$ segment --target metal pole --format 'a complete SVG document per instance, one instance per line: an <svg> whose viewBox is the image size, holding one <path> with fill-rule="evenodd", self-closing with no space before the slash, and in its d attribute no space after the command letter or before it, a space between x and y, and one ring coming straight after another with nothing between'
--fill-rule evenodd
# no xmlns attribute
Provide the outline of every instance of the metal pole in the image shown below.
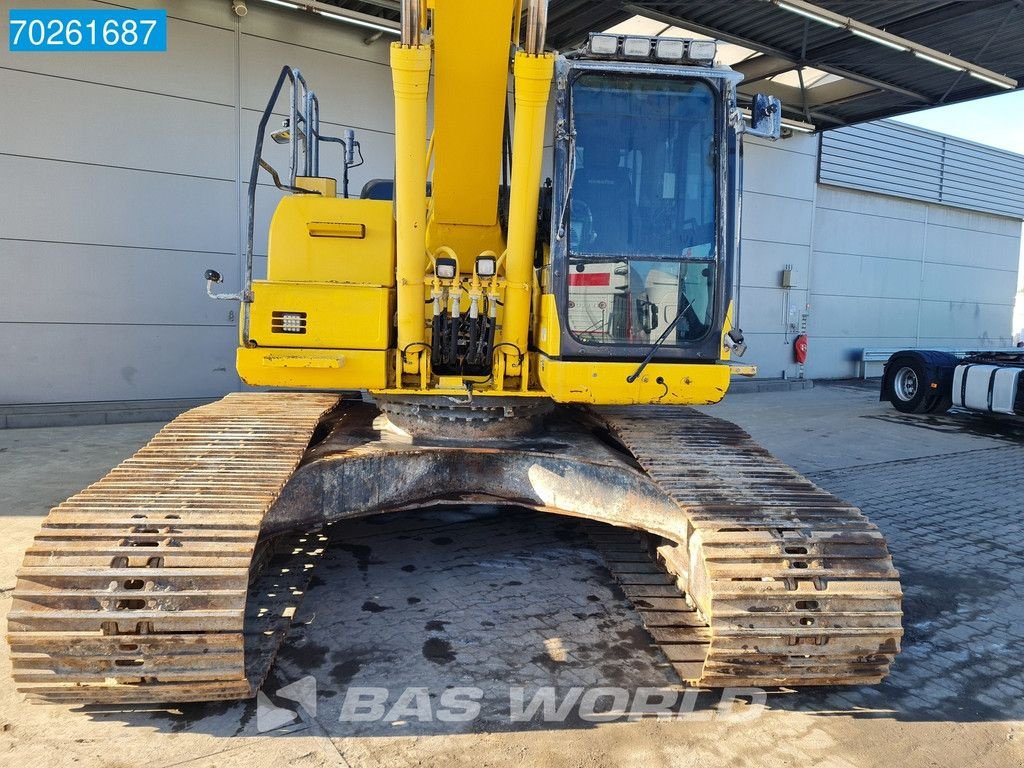
<svg viewBox="0 0 1024 768"><path fill-rule="evenodd" d="M401 42L402 46L418 47L420 43L420 37L422 6L422 0L402 0L401 11Z"/></svg>
<svg viewBox="0 0 1024 768"><path fill-rule="evenodd" d="M526 52L531 55L543 54L545 42L547 20L548 4L547 0L529 0L527 16L527 28L525 46Z"/></svg>
<svg viewBox="0 0 1024 768"><path fill-rule="evenodd" d="M354 130L350 129L346 129L343 134L344 138L343 179L343 197L349 198L349 168L354 165L354 156L355 134Z"/></svg>

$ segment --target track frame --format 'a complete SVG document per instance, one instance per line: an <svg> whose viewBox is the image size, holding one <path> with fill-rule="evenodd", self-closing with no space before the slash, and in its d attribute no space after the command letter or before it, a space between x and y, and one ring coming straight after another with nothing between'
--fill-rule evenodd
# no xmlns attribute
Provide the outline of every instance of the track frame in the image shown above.
<svg viewBox="0 0 1024 768"><path fill-rule="evenodd" d="M294 538L284 548L300 565L257 577L257 544L297 531L308 531L336 521L439 504L508 503L609 524L619 531L599 543L615 576L683 681L702 686L786 686L878 683L887 674L902 637L899 579L881 533L855 508L814 485L765 451L736 426L686 408L554 409L529 434L449 440L414 437L394 427L373 405L318 395L234 395L179 417L130 460L50 513L20 572L9 625L15 680L30 695L50 700L119 703L245 698L255 694L287 633L287 620L264 626L280 609L260 607L267 594L281 593L297 604L305 583L283 585L287 573L308 575L322 543L313 534Z"/></svg>

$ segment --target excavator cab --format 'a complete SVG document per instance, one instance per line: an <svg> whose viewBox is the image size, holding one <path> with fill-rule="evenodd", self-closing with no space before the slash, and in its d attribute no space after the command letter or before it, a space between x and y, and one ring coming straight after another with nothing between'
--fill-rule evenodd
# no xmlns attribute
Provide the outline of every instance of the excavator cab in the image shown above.
<svg viewBox="0 0 1024 768"><path fill-rule="evenodd" d="M729 100L737 78L731 70L711 68L715 45L698 41L689 54L690 41L595 35L578 57L567 56L556 62L556 132L550 260L551 281L561 324L561 357L574 360L643 359L655 341L661 340L653 360L718 362L722 354L720 330L724 325L735 256L736 176L733 172L734 132L728 123ZM658 58L658 51L679 55L675 62ZM629 41L631 56L627 59L622 47Z"/></svg>
<svg viewBox="0 0 1024 768"><path fill-rule="evenodd" d="M557 58L555 65L554 166L549 244L542 269L542 282L557 316L557 343L550 342L556 323L543 320L539 330L542 370L582 362L626 380L618 395L635 401L688 402L712 401L727 385L729 367L722 364L734 353L741 354L742 333L732 327L731 290L739 246L740 159L738 133L748 130L777 139L778 124L747 125L738 112L735 89L741 77L728 67L715 66L716 42L594 33L584 48ZM772 118L778 105L762 97L758 106ZM608 396L591 391L595 401ZM642 378L649 365L653 376Z"/></svg>

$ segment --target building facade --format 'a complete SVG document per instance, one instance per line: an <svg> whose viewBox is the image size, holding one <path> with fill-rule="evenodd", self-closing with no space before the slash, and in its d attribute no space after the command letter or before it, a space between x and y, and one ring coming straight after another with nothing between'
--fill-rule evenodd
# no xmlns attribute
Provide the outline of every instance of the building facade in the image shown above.
<svg viewBox="0 0 1024 768"><path fill-rule="evenodd" d="M373 40L366 31L253 2L243 19L231 14L229 2L178 0L169 12L167 54L43 55L0 51L2 214L0 226L0 310L6 362L0 382L0 405L208 398L241 388L234 367L237 306L207 299L202 276L207 267L222 272L228 291L240 284L248 171L260 113L282 65L299 67L320 97L322 130L336 134L353 127L366 162L351 173L353 188L393 173L393 115L387 36ZM1024 158L982 147L944 162L995 182L960 199L943 189L857 183L885 173L886 166L860 166L853 177L839 173L853 141L870 144L922 142L936 134L883 122L884 142L855 128L820 136L800 135L772 144L752 140L746 148L743 249L738 313L754 361L765 377L845 377L856 373L855 355L865 346L1009 346L1024 203L993 208L990 200L1024 176ZM257 194L256 241L257 271L265 265L267 223L279 195L265 175ZM805 331L811 340L806 367L793 363L792 339ZM933 167L907 157L903 172L909 179L933 173ZM269 143L264 154L277 167L286 166L285 149ZM322 168L341 167L330 146L323 150Z"/></svg>

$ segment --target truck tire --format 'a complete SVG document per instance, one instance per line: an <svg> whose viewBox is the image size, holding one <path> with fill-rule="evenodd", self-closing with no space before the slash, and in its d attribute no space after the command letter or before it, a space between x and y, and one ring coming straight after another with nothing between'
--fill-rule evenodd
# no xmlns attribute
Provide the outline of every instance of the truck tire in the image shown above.
<svg viewBox="0 0 1024 768"><path fill-rule="evenodd" d="M891 356L885 367L880 395L880 399L887 400L898 410L904 413L945 413L952 405L952 390L953 374L960 359L946 352L931 350L904 350Z"/></svg>
<svg viewBox="0 0 1024 768"><path fill-rule="evenodd" d="M888 364L886 377L887 395L890 402L898 411L905 413L926 413L929 403L926 382L929 378L926 364L916 356L893 357Z"/></svg>

